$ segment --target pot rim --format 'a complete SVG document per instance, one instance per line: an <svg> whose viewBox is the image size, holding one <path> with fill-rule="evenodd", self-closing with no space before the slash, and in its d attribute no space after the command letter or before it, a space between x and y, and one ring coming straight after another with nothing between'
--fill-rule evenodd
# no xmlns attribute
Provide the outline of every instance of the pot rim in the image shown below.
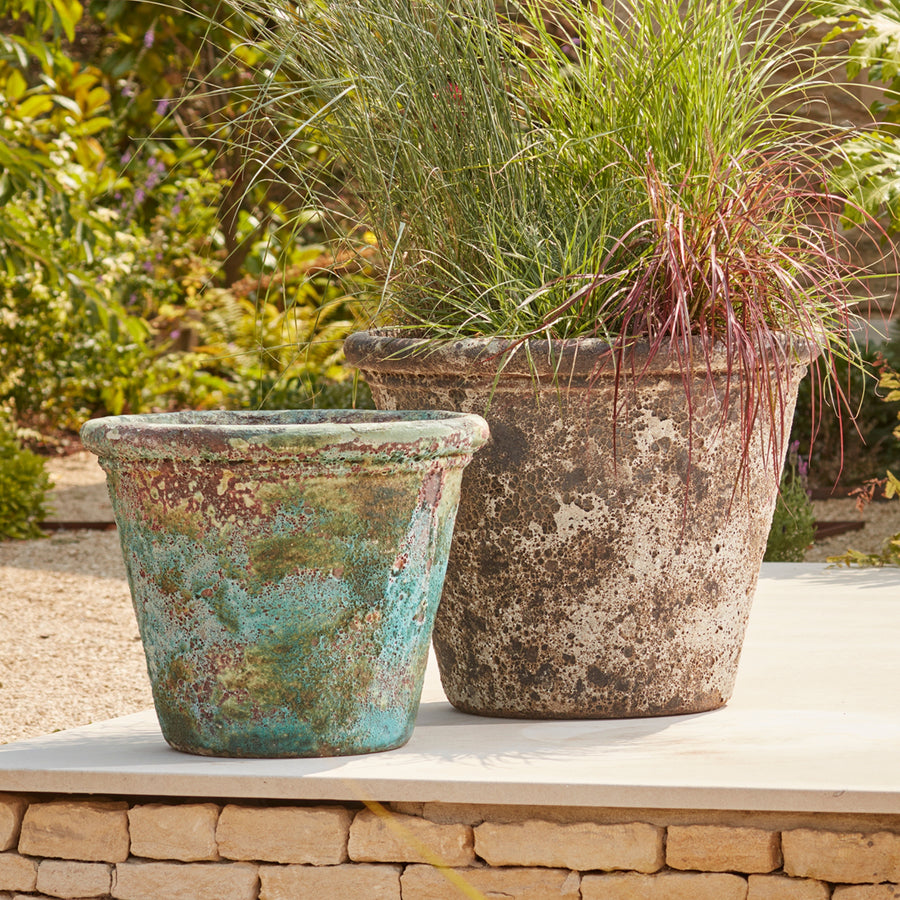
<svg viewBox="0 0 900 900"><path fill-rule="evenodd" d="M424 460L442 457L469 456L488 440L488 425L479 415L439 410L322 410L241 411L211 410L112 416L89 420L80 431L83 445L101 458L151 459L195 458L213 460L245 461L271 458L358 462L380 457Z"/></svg>
<svg viewBox="0 0 900 900"><path fill-rule="evenodd" d="M344 353L348 363L364 371L400 373L458 374L465 372L486 376L560 380L615 374L617 348L602 339L587 337L567 339L523 339L491 337L442 338L418 335L408 336L396 330L377 329L354 332L344 340ZM661 348L651 355L648 341L637 341L622 353L622 368L630 373L683 377L686 369L711 375L736 371L735 360L729 360L726 346L717 343L707 359L700 340L696 338L692 342L693 364L689 366L672 350ZM777 361L782 365L807 366L822 350L813 341L774 332L767 362ZM514 351L505 361L504 354Z"/></svg>

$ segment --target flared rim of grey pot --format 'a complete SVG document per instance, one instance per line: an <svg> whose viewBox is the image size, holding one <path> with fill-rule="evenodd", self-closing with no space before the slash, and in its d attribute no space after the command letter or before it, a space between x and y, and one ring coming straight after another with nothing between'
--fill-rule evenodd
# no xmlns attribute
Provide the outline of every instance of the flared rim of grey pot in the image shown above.
<svg viewBox="0 0 900 900"><path fill-rule="evenodd" d="M213 460L244 461L279 458L333 458L346 463L371 459L381 453L388 459L399 454L424 459L471 454L488 440L488 426L480 416L435 410L390 411L328 410L234 411L213 410L114 416L90 420L80 429L83 445L102 458L112 456L128 459L162 459L183 457L187 445L196 457Z"/></svg>
<svg viewBox="0 0 900 900"><path fill-rule="evenodd" d="M385 329L356 332L347 337L343 345L347 364L369 371L414 374L458 374L463 371L486 376L561 381L571 378L587 378L607 372L619 365L624 369L643 375L682 375L686 370L706 371L709 375L727 373L735 369L735 359L730 360L725 346L718 343L707 357L700 339L692 339L689 355L664 343L653 353L647 341L636 341L624 351L616 350L606 341L588 337L565 339L522 339L475 337L456 339L404 335ZM786 364L807 365L822 349L814 340L773 333L769 359L780 359Z"/></svg>

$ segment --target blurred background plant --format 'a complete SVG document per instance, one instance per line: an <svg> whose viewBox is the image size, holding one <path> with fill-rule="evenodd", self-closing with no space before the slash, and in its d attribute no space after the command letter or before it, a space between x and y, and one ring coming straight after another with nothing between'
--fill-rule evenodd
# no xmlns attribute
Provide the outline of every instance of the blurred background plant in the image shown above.
<svg viewBox="0 0 900 900"><path fill-rule="evenodd" d="M0 10L0 413L0 537L34 537L48 484L40 459L20 447L18 435L43 452L72 445L79 426L91 416L181 408L366 404L341 366L341 340L357 324L360 287L370 276L367 259L336 268L324 251L315 219L302 217L303 199L263 181L251 187L243 183L244 162L232 128L244 109L243 89L265 62L266 46L245 38L252 23L220 15L217 0L159 3L130 0L7 0ZM309 165L321 165L321 150L308 144Z"/></svg>
<svg viewBox="0 0 900 900"><path fill-rule="evenodd" d="M826 27L823 41L844 40L849 44L847 74L850 79L865 79L877 89L870 111L876 126L843 142L845 161L831 172L834 192L849 199L844 211L848 228L863 221L864 215L876 218L885 229L881 240L890 246L900 233L900 0L823 0L816 9ZM900 397L885 393L883 373L900 369L900 323L895 321L880 338L877 334L870 335L868 345L861 350L863 367L841 365L838 380L857 414L855 423L832 416L827 408L814 417L811 387L805 384L799 399L793 434L801 441L801 453L809 457L814 496L824 496L834 493L844 497L848 487L858 485L896 461L897 450L892 433L900 407ZM886 288L897 292L896 280ZM811 447L809 433L816 434Z"/></svg>
<svg viewBox="0 0 900 900"><path fill-rule="evenodd" d="M846 212L848 218L858 222L865 213L879 216L894 233L900 232L900 93L900 0L824 0L819 7L822 20L834 26L825 39L844 38L850 41L847 72L850 79L861 75L883 88L883 98L874 102L871 110L878 124L877 130L855 137L847 143L848 161L834 172L834 186L852 201Z"/></svg>
<svg viewBox="0 0 900 900"><path fill-rule="evenodd" d="M879 551L871 553L850 549L844 554L828 558L830 563L846 566L881 567L886 565L900 566L900 528L896 533L887 538ZM888 469L885 478L870 479L851 493L857 496L857 505L861 509L880 493L886 500L895 500L894 507L900 507L900 480L895 473ZM884 400L888 403L900 404L900 372L884 367L879 380L879 387L885 391ZM900 423L893 429L893 436L900 442ZM895 443L894 450L895 468L898 455ZM896 420L900 420L900 411L896 415Z"/></svg>
<svg viewBox="0 0 900 900"><path fill-rule="evenodd" d="M17 439L15 426L5 414L0 413L0 540L11 539L27 539L43 536L38 523L47 515L47 494L51 485L44 467L43 459L31 451L22 447Z"/></svg>
<svg viewBox="0 0 900 900"><path fill-rule="evenodd" d="M799 453L799 442L795 441L789 446L778 497L764 557L765 562L802 562L808 549L812 546L815 536L815 516L808 486L808 463Z"/></svg>
<svg viewBox="0 0 900 900"><path fill-rule="evenodd" d="M900 398L887 399L886 389L879 384L883 371L900 368L900 325L895 323L884 343L875 339L867 346L860 349L860 366L836 360L836 380L848 398L854 417L833 415L837 400L832 397L821 403L808 377L801 385L795 416L792 441L798 441L801 455L809 461L810 487L815 498L822 499L832 496L846 496L848 490L888 467L896 460L897 452L893 431L900 408Z"/></svg>
<svg viewBox="0 0 900 900"><path fill-rule="evenodd" d="M318 240L315 220L298 229L303 200L262 181L251 189L243 181L243 160L229 130L243 108L242 89L263 62L264 45L245 40L247 24L217 14L216 0L192 4L99 0L11 0L4 6L0 43L0 282L0 403L46 437L74 431L90 416L181 407L233 407L271 404L312 405L323 391L331 404L350 402L349 382L340 365L341 338L355 326L360 305L349 298L345 282L369 277L364 264L336 272ZM318 164L318 148L308 146L310 165Z"/></svg>

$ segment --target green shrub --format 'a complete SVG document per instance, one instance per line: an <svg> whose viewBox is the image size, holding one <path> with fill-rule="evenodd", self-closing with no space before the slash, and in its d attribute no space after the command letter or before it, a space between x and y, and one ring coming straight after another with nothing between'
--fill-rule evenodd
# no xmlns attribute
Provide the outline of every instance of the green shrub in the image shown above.
<svg viewBox="0 0 900 900"><path fill-rule="evenodd" d="M900 530L893 535L887 538L879 552L870 553L849 549L845 554L828 558L829 562L844 566L881 567L887 565L900 567ZM882 490L886 500L896 500L895 509L900 502L900 479L888 468L885 478L871 480L856 492L859 507L871 501L877 489ZM878 385L886 391L885 400L889 402L900 402L900 373L885 367ZM894 437L900 440L900 423L893 431ZM896 419L900 419L899 411Z"/></svg>
<svg viewBox="0 0 900 900"><path fill-rule="evenodd" d="M238 407L279 400L293 405L345 401L348 376L340 366L342 338L357 326L357 303L349 301L346 281L369 277L361 268L332 275L313 227L295 230L288 207L301 201L264 185L248 190L241 182L240 161L217 152L231 120L241 114L241 93L265 49L250 50L226 17L209 25L219 0L201 0L194 8L115 0L10 0L0 32L0 308L0 404L39 430L76 429L90 416L181 408ZM221 56L200 51L206 38L224 46Z"/></svg>
<svg viewBox="0 0 900 900"><path fill-rule="evenodd" d="M876 476L894 463L897 453L893 432L900 409L900 397L888 399L886 389L879 384L885 370L900 369L900 323L895 323L887 341L878 349L862 350L860 366L835 360L836 373L831 385L831 395L824 398L813 390L814 380L810 375L801 383L791 439L800 441L799 453L809 462L809 484L815 496L845 496L848 487L854 487ZM853 411L855 420L845 411L841 416L835 411L841 405L833 392L839 388L847 398L847 408Z"/></svg>
<svg viewBox="0 0 900 900"><path fill-rule="evenodd" d="M900 0L823 0L819 7L824 21L834 26L824 41L839 37L851 41L847 73L852 79L864 74L870 83L881 85L884 91L883 99L873 104L872 111L878 123L877 127L866 134L854 136L845 143L846 163L835 170L833 183L836 190L851 200L845 211L849 220L860 221L865 213L879 216L889 230L900 232L900 106L900 68L896 62L900 57Z"/></svg>
<svg viewBox="0 0 900 900"><path fill-rule="evenodd" d="M13 427L7 419L0 417L0 539L29 539L43 536L38 524L47 516L46 495L52 485L46 472L43 459L32 452L20 446Z"/></svg>
<svg viewBox="0 0 900 900"><path fill-rule="evenodd" d="M799 454L799 442L794 442L790 447L780 487L780 491L765 552L764 562L802 562L815 537L814 514L808 491L806 462Z"/></svg>

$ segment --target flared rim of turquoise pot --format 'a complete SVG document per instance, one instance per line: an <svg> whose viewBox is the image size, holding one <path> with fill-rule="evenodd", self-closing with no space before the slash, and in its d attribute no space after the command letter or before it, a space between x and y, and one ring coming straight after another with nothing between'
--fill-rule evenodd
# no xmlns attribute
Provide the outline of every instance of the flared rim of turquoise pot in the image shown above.
<svg viewBox="0 0 900 900"><path fill-rule="evenodd" d="M488 441L488 424L478 415L436 410L391 411L321 410L234 411L212 410L113 416L90 420L80 429L83 445L101 458L135 459L177 459L187 457L234 461L278 458L314 458L352 462L380 456L426 459L471 454Z"/></svg>

